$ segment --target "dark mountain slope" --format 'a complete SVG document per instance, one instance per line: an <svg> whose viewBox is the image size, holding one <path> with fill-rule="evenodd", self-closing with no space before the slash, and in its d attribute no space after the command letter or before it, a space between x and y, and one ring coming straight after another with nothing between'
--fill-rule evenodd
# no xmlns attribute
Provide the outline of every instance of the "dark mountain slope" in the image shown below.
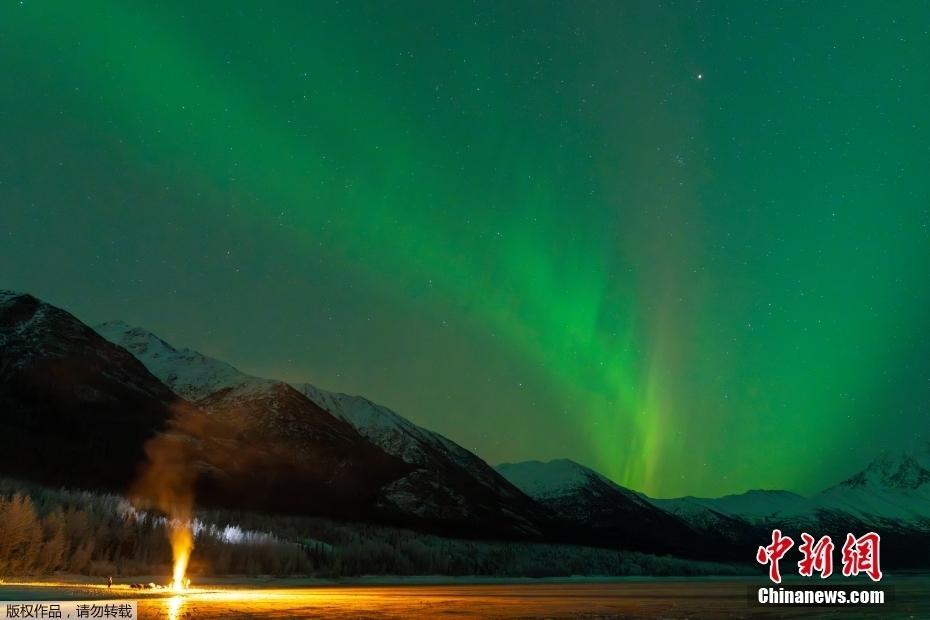
<svg viewBox="0 0 930 620"><path fill-rule="evenodd" d="M0 439L0 472L54 484L67 484L115 490L124 489L134 479L138 467L145 461L143 447L146 441L165 428L173 408L184 408L186 404L167 388L127 351L107 341L67 312L44 303L29 295L0 290Z"/></svg>

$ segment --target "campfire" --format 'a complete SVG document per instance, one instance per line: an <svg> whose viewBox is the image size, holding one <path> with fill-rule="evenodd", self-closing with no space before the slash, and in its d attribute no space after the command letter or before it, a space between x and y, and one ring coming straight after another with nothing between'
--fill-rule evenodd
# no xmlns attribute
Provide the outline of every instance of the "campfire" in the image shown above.
<svg viewBox="0 0 930 620"><path fill-rule="evenodd" d="M193 548L193 535L190 520L174 519L171 523L169 535L173 558L173 571L171 589L177 592L182 592L189 587L190 580L186 578L186 572L191 552Z"/></svg>

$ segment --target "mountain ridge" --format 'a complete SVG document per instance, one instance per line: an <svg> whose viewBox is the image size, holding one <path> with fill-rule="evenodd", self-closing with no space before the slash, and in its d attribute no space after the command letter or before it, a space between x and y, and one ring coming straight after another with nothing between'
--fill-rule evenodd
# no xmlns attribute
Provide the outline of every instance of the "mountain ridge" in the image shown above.
<svg viewBox="0 0 930 620"><path fill-rule="evenodd" d="M382 510L403 520L443 523L454 529L479 526L486 531L503 531L531 536L541 536L540 524L550 517L479 458L447 438L416 425L390 410L361 397L328 392L307 383L292 383L252 376L225 362L186 348L176 348L150 331L119 321L109 321L95 326L102 335L126 348L171 388L209 410L222 410L237 406L248 408L247 418L265 414L283 400L304 400L339 425L343 425L381 450L411 466L411 470L394 480L382 490L378 501ZM325 421L316 420L315 426L326 427Z"/></svg>
<svg viewBox="0 0 930 620"><path fill-rule="evenodd" d="M127 351L110 343L69 313L28 294L0 289L0 436L16 439L6 442L0 458L2 471L46 482L95 485L108 490L126 490L146 460L145 443L166 429L175 409L186 409L190 405L166 387Z"/></svg>
<svg viewBox="0 0 930 620"><path fill-rule="evenodd" d="M707 556L708 547L716 547L714 552L725 556L731 553L729 542L708 531L701 538L685 520L656 506L641 494L621 486L596 471L569 459L555 459L545 462L535 460L513 463L502 463L496 467L497 471L523 491L575 526L589 528L592 540L611 541L624 547L639 550L645 549L688 556Z"/></svg>
<svg viewBox="0 0 930 620"><path fill-rule="evenodd" d="M717 546L735 558L743 558L773 526L825 532L871 528L888 534L889 545L907 555L930 537L930 443L915 451L886 451L857 473L809 498L786 491L757 489L716 498L685 497L658 500L617 484L604 475L567 459L490 465L449 438L414 423L390 409L360 396L329 392L308 384L253 377L229 364L187 348L177 348L152 333L120 321L101 323L95 331L67 312L28 295L0 289L0 428L7 435L37 442L48 440L66 455L76 436L101 450L101 457L65 471L66 482L102 481L104 488L122 491L143 458L142 444L167 429L186 440L197 469L205 474L197 495L218 501L235 496L252 500L249 507L302 512L331 508L335 517L394 519L397 524L495 536L559 540L708 558ZM21 472L24 463L34 465L37 480L53 480L60 470L13 446L20 460L0 462L8 472ZM122 434L132 439L117 447L110 438ZM52 428L43 435L41 424Z"/></svg>

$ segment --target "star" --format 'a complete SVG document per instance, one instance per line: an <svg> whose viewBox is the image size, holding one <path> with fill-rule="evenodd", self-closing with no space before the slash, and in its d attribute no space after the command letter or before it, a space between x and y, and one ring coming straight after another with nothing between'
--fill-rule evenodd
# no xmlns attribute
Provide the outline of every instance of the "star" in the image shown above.
<svg viewBox="0 0 930 620"><path fill-rule="evenodd" d="M696 77L698 80L702 80L704 76L703 77L703 73L698 73Z"/></svg>

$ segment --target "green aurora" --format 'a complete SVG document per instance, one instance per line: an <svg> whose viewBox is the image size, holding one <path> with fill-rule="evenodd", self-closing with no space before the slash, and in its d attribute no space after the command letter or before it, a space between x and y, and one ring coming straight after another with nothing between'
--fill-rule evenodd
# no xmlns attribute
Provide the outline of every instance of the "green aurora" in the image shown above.
<svg viewBox="0 0 930 620"><path fill-rule="evenodd" d="M930 8L927 2L346 2L62 2L27 0L0 4L0 285L34 293L91 323L119 317L252 372L364 395L474 450L489 462L570 457L626 485L655 495L714 495L761 487L813 492L852 473L880 450L930 438Z"/></svg>

